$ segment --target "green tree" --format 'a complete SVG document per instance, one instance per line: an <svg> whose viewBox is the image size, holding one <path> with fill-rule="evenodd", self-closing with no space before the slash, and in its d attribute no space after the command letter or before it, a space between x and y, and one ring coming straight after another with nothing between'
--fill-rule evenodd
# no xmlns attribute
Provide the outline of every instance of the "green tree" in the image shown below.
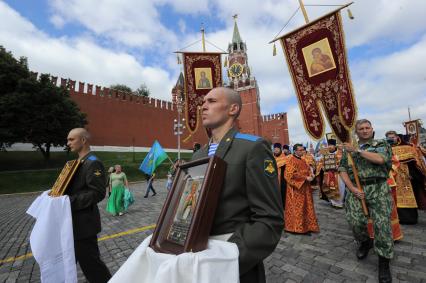
<svg viewBox="0 0 426 283"><path fill-rule="evenodd" d="M70 129L77 127L82 127L87 123L85 114L81 113L76 103L71 100L68 89L58 87L52 84L49 75L45 74L41 75L39 81L31 76L27 66L27 62L25 58L21 58L19 61L13 58L12 54L1 47L0 50L0 148L18 142L32 143L43 155L46 160L49 160L50 154L50 148L53 146L62 146L66 145L66 137Z"/></svg>
<svg viewBox="0 0 426 283"><path fill-rule="evenodd" d="M18 85L23 80L30 78L30 73L27 66L27 61L25 57L21 57L19 61L13 57L12 53L7 51L3 46L0 46L0 149L3 150L8 146L15 142L19 141L19 137L15 135L11 128L7 118L14 115L8 110L9 106L3 104L1 108L1 99L15 91Z"/></svg>
<svg viewBox="0 0 426 283"><path fill-rule="evenodd" d="M142 83L138 89L137 89L135 94L139 96L143 96L148 97L150 96L150 91L146 85L145 83Z"/></svg>
<svg viewBox="0 0 426 283"><path fill-rule="evenodd" d="M27 63L27 59L24 57L22 57L18 60L13 57L12 53L7 51L4 47L0 45L0 97L6 94L13 92L16 88L20 80L25 79L30 77L30 73L28 69Z"/></svg>
<svg viewBox="0 0 426 283"><path fill-rule="evenodd" d="M132 93L133 91L129 86L122 84L115 84L110 86L110 89L112 89L125 92L128 93Z"/></svg>
<svg viewBox="0 0 426 283"><path fill-rule="evenodd" d="M65 146L67 133L73 128L82 127L87 123L85 114L81 113L76 103L71 100L67 89L54 86L51 82L48 74L42 74L39 81L32 79L22 80L15 93L4 97L0 102L0 109L9 104L9 109L7 119L12 127L11 131L23 142L32 143L42 153L45 160L49 160L50 156L50 148L53 146Z"/></svg>
<svg viewBox="0 0 426 283"><path fill-rule="evenodd" d="M122 84L115 84L110 86L110 89L118 90L121 91L134 94L134 95L141 96L149 97L150 93L150 91L146 85L145 83L142 83L139 88L135 91L132 90L129 86Z"/></svg>

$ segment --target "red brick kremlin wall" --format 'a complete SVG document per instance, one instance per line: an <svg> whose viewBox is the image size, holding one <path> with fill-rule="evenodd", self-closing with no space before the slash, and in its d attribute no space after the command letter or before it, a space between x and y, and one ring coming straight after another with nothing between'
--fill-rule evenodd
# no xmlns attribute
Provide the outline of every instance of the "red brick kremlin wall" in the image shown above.
<svg viewBox="0 0 426 283"><path fill-rule="evenodd" d="M269 140L273 143L289 144L289 137L287 117L287 113L276 113L278 114L265 115L262 117L263 121L263 136Z"/></svg>
<svg viewBox="0 0 426 283"><path fill-rule="evenodd" d="M150 147L153 143L157 139L164 148L177 148L177 138L173 133L174 120L177 116L176 106L170 102L153 98L147 98L135 96L131 94L99 87L79 82L78 91L75 86L75 81L70 80L70 93L71 97L78 105L81 111L87 114L88 125L86 126L92 135L92 144L97 145L120 146L129 146ZM207 142L207 136L204 131L198 131L190 138L185 142L183 141L189 134L185 129L181 141L181 148L188 149L192 148L194 142L199 142L203 144ZM67 85L67 80L61 79L61 85Z"/></svg>
<svg viewBox="0 0 426 283"><path fill-rule="evenodd" d="M242 132L263 137L273 143L289 144L289 136L287 118L287 113L280 113L261 116L259 101L257 100L258 94L258 89L253 87L249 87L246 89L238 90L242 100L243 107L238 120L238 124L241 132Z"/></svg>
<svg viewBox="0 0 426 283"><path fill-rule="evenodd" d="M75 81L61 78L61 86L69 85L71 99L77 103L81 111L86 113L88 122L87 129L92 133L92 144L102 146L126 146L149 147L157 139L164 148L177 148L177 138L173 133L174 120L178 115L176 105L171 102L152 98L139 97L126 93L79 82L77 86ZM237 123L241 132L264 137L273 143L278 142L285 144L289 143L287 119L287 113L282 113L264 116L260 115L260 107L255 88L239 91L242 98L243 107ZM181 141L181 149L192 149L194 142L205 144L208 140L205 130L201 125L195 134L190 136L188 131L184 129ZM53 84L57 84L57 77L52 77Z"/></svg>

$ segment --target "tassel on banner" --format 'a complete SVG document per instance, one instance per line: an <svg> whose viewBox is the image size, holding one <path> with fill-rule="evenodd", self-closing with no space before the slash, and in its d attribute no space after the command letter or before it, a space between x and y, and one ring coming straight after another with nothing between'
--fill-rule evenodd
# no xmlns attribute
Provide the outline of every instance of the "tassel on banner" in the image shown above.
<svg viewBox="0 0 426 283"><path fill-rule="evenodd" d="M346 10L348 11L348 15L349 19L353 20L354 18L354 17L350 9Z"/></svg>
<svg viewBox="0 0 426 283"><path fill-rule="evenodd" d="M177 64L180 64L178 65L182 64L179 54L177 54Z"/></svg>
<svg viewBox="0 0 426 283"><path fill-rule="evenodd" d="M228 65L228 58L226 55L224 62L224 67L227 67Z"/></svg>
<svg viewBox="0 0 426 283"><path fill-rule="evenodd" d="M274 41L273 50L273 56L276 56L277 53L276 48L275 42Z"/></svg>

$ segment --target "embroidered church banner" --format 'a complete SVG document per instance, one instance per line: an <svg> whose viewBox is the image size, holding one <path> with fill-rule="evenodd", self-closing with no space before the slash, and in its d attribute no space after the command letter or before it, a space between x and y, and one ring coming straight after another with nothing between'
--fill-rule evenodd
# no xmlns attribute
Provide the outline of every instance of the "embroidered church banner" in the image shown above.
<svg viewBox="0 0 426 283"><path fill-rule="evenodd" d="M280 38L296 92L305 127L310 136L318 140L324 135L325 123L320 109L322 109L333 131L341 142L349 141L350 137L349 133L356 120L356 104L351 84L347 61L342 23L340 11L335 11L316 20Z"/></svg>
<svg viewBox="0 0 426 283"><path fill-rule="evenodd" d="M420 124L420 120L418 118L417 120L413 120L405 122L404 121L404 125L406 129L406 134L410 136L410 142L417 145L419 141Z"/></svg>
<svg viewBox="0 0 426 283"><path fill-rule="evenodd" d="M198 116L199 112L198 108L202 105L204 96L212 89L216 87L222 86L221 53L211 53L201 52L199 53L183 53L183 58L185 81L185 108L187 128L192 133L196 131L198 127Z"/></svg>

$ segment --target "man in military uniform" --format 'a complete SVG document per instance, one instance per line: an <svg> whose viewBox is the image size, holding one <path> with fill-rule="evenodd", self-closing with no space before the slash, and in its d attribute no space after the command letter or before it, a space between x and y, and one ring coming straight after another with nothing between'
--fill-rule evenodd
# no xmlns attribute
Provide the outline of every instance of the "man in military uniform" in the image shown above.
<svg viewBox="0 0 426 283"><path fill-rule="evenodd" d="M81 163L69 185L65 194L70 197L73 225L74 245L76 260L79 264L84 274L89 282L107 282L111 277L109 270L101 259L97 241L97 235L101 230L101 225L100 216L97 204L105 197L106 191L106 183L105 170L103 164L94 154L90 152L90 146L89 142L90 136L88 132L83 128L75 128L69 132L67 139L67 144L71 151L78 153L78 159Z"/></svg>
<svg viewBox="0 0 426 283"><path fill-rule="evenodd" d="M361 204L361 200L364 199L368 208L370 216L373 222L374 236L374 248L379 257L379 282L391 282L392 279L389 267L389 261L393 256L393 242L390 217L392 208L392 200L389 187L387 181L391 167L392 152L389 144L384 140L373 140L373 129L370 121L363 119L356 122L355 128L359 141L360 148L357 149L349 143L343 143L344 154L341 161L339 168L340 175L349 190L347 195L345 204L347 220L352 227L355 238L360 242L360 246L356 254L359 259L363 259L368 255L369 249L373 246L367 231L367 218L363 213ZM358 174L363 191L359 190L355 184L353 168L348 160L348 154L352 155Z"/></svg>
<svg viewBox="0 0 426 283"><path fill-rule="evenodd" d="M212 136L210 142L193 155L193 160L211 155L217 155L227 163L227 168L222 190L211 231L212 236L220 237L236 244L239 251L239 271L241 283L256 282L265 282L265 276L263 260L272 253L279 241L283 227L283 209L280 191L278 187L277 168L269 143L259 137L240 133L234 128L234 123L240 112L242 107L241 99L238 93L228 88L220 87L212 90L205 96L202 108L202 118L203 126L211 130Z"/></svg>

